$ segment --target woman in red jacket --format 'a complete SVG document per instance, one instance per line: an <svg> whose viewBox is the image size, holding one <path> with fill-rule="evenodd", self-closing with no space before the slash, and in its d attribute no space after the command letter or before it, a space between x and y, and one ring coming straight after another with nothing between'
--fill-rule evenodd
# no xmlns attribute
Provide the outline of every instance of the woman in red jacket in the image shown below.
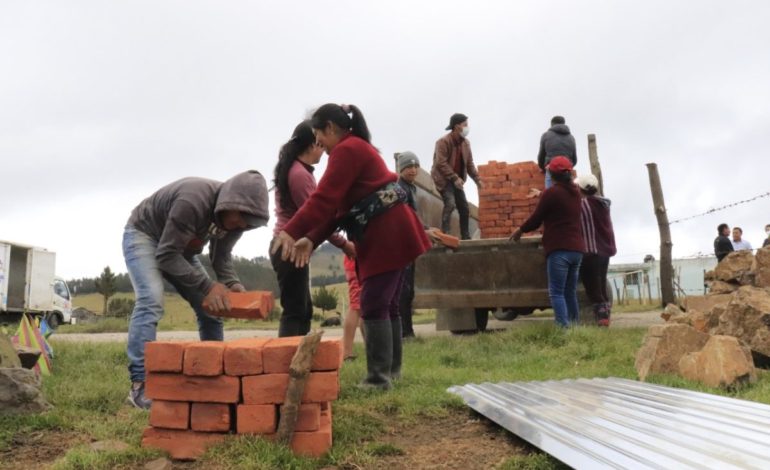
<svg viewBox="0 0 770 470"><path fill-rule="evenodd" d="M306 201L316 188L316 181L313 175L314 167L320 160L324 149L317 143L309 121L304 121L295 127L291 137L281 148L278 162L274 171L275 199L275 213L277 220L273 234L275 236L282 231L284 226ZM309 284L309 266L295 267L293 263L282 260L278 254L272 254L271 261L279 283L281 305L283 309L279 327L279 337L306 335L310 329L313 309ZM327 241L344 251L347 256L355 257L354 245L338 234L332 234Z"/></svg>
<svg viewBox="0 0 770 470"><path fill-rule="evenodd" d="M307 264L313 249L338 228L343 229L355 246L358 275L362 286L361 307L366 339L367 376L363 384L385 389L390 388L390 380L399 378L401 366L401 325L398 309L398 302L404 268L430 248L430 243L415 212L406 203L406 194L397 183L397 175L389 171L383 159L370 142L370 134L363 115L357 107L327 104L320 107L312 116L311 123L318 141L329 154L328 166L315 191L300 209L277 235L272 248L273 253L281 250L282 259L290 259L298 268Z"/></svg>

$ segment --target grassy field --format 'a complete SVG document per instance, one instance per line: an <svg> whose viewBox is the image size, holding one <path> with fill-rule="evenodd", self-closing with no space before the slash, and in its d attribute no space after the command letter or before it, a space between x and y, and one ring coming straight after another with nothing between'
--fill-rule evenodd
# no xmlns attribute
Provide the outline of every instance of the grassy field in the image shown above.
<svg viewBox="0 0 770 470"><path fill-rule="evenodd" d="M305 469L328 468L419 468L433 461L416 459L445 458L450 454L424 455L417 446L426 441L446 452L443 436L456 430L458 437L453 445L467 444L463 454L455 454L451 459L482 459L493 450L501 458L487 464L476 460L462 468L546 469L561 468L561 464L493 425L481 422L458 398L445 392L448 387L455 384L610 376L634 378L633 358L644 333L643 329L608 330L586 327L563 332L549 324L533 324L503 332L466 337L441 337L415 340L405 343L404 378L387 394L357 389L366 367L362 359L345 364L341 372L342 396L334 405L334 447L326 457L317 460L294 457L285 449L253 437L240 437L210 451L201 461L183 467L196 469L277 468ZM128 385L124 344L79 344L53 342L56 351L54 375L44 380L44 393L56 408L42 416L0 417L0 460L7 459L8 468L31 468L30 463L55 462L54 469L92 469L137 468L160 454L139 447L141 431L147 424L147 413L128 408L124 403ZM770 377L763 372L755 385L732 392L713 390L673 377L652 377L654 382L770 403ZM127 451L95 453L88 448L89 441L120 438L131 446ZM32 460L25 462L24 457L36 445ZM475 449L492 446L482 454ZM38 449L46 445L48 453Z"/></svg>
<svg viewBox="0 0 770 470"><path fill-rule="evenodd" d="M159 323L159 331L193 331L198 330L194 312L187 302L177 294L165 294L164 301L165 314ZM62 325L56 333L90 333L113 332L126 332L128 328L128 319L105 318L96 323L76 325ZM240 329L278 329L278 324L277 320L269 321L225 320L225 329L229 330ZM73 297L73 303L74 307L82 307L94 312L100 312L103 308L103 297L99 294L88 294ZM343 313L347 312L348 306L348 288L346 283L328 285L326 288L337 293L339 301L336 311ZM431 310L419 310L414 317L414 324L432 323L435 319L435 312ZM118 293L113 298L134 298L133 293ZM320 318L324 313L319 309L314 309L314 314ZM335 312L326 312L326 317L333 316ZM315 320L312 325L319 326L321 321Z"/></svg>

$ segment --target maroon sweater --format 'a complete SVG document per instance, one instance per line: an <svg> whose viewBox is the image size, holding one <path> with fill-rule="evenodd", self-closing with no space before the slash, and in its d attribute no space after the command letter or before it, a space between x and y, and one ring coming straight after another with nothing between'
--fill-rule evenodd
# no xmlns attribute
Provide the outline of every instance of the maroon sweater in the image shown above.
<svg viewBox="0 0 770 470"><path fill-rule="evenodd" d="M389 171L384 161L373 146L358 137L347 135L334 147L329 156L327 168L316 189L292 218L284 227L285 231L294 238L308 237L317 245L333 233L340 218L346 214L354 204L391 182L397 182L397 175ZM398 204L370 221L362 239L355 243L360 281L374 275L403 268L430 248L431 244L415 212L407 204Z"/></svg>
<svg viewBox="0 0 770 470"><path fill-rule="evenodd" d="M546 257L552 252L558 250L585 252L585 244L581 227L581 198L578 188L573 184L555 183L552 187L547 189L543 192L535 210L521 226L522 232L532 232L544 224L544 230L542 242Z"/></svg>

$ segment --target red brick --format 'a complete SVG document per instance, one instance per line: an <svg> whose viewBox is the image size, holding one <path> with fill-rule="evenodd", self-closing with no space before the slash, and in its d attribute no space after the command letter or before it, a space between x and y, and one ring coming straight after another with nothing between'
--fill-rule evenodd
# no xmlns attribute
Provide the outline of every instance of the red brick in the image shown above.
<svg viewBox="0 0 770 470"><path fill-rule="evenodd" d="M289 376L286 372L279 374L266 374L242 377L243 393L243 404L278 404L284 401L289 380Z"/></svg>
<svg viewBox="0 0 770 470"><path fill-rule="evenodd" d="M455 249L459 248L460 242L459 238L449 235L438 230L434 231L434 233L439 239L442 245L448 248Z"/></svg>
<svg viewBox="0 0 770 470"><path fill-rule="evenodd" d="M302 399L302 403L317 403L337 400L339 393L339 376L337 371L331 372L315 372L311 373L306 383Z"/></svg>
<svg viewBox="0 0 770 470"><path fill-rule="evenodd" d="M148 372L182 372L184 350L188 342L153 341L145 343L145 370Z"/></svg>
<svg viewBox="0 0 770 470"><path fill-rule="evenodd" d="M322 414L321 423L319 430L314 432L294 432L290 445L294 453L304 456L311 457L321 457L329 451L332 445L332 428L330 416L326 413L326 418Z"/></svg>
<svg viewBox="0 0 770 470"><path fill-rule="evenodd" d="M237 430L238 434L271 434L277 431L277 416L276 405L238 405L237 410Z"/></svg>
<svg viewBox="0 0 770 470"><path fill-rule="evenodd" d="M155 427L173 429L189 429L190 413L190 404L187 402L179 402L159 400L153 400L150 411L149 424Z"/></svg>
<svg viewBox="0 0 770 470"><path fill-rule="evenodd" d="M306 404L301 404L299 408L295 428L295 432L309 432L316 431L320 428L321 410L321 403L308 403Z"/></svg>
<svg viewBox="0 0 770 470"><path fill-rule="evenodd" d="M234 376L255 375L263 373L263 361L262 350L269 340L268 338L248 338L244 339L236 340L225 343L224 360L224 370L225 374Z"/></svg>
<svg viewBox="0 0 770 470"><path fill-rule="evenodd" d="M343 359L343 348L341 339L336 339L328 338L322 340L319 344L311 366L311 371L326 371L337 370L341 367Z"/></svg>
<svg viewBox="0 0 770 470"><path fill-rule="evenodd" d="M226 434L204 433L189 431L172 430L148 427L144 431L141 443L142 447L154 448L166 451L173 459L184 460L194 460L203 455L208 448L224 441Z"/></svg>
<svg viewBox="0 0 770 470"><path fill-rule="evenodd" d="M211 432L228 432L231 428L231 404L209 403L192 403L190 422L192 430L196 431Z"/></svg>
<svg viewBox="0 0 770 470"><path fill-rule="evenodd" d="M289 374L262 374L262 375L242 377L243 393L243 404L280 404L284 401L289 381ZM302 399L302 403L317 403L336 400L339 394L339 381L338 370L329 372L312 372L305 385Z"/></svg>
<svg viewBox="0 0 770 470"><path fill-rule="evenodd" d="M145 393L148 398L156 400L227 403L238 403L240 396L240 381L237 377L223 376L212 377L190 376L178 374L152 373L147 375Z"/></svg>
<svg viewBox="0 0 770 470"><path fill-rule="evenodd" d="M264 373L268 374L281 373L288 373L291 361L302 338L300 335L293 337L288 337L272 339L263 347L263 365Z"/></svg>
<svg viewBox="0 0 770 470"><path fill-rule="evenodd" d="M223 359L225 346L223 342L219 341L203 341L189 344L185 350L183 371L185 375L196 376L217 376L223 374Z"/></svg>
<svg viewBox="0 0 770 470"><path fill-rule="evenodd" d="M271 292L267 291L250 291L246 292L228 292L231 308L228 312L211 312L208 307L205 303L203 307L212 315L220 317L248 319L264 319L272 310L274 301Z"/></svg>

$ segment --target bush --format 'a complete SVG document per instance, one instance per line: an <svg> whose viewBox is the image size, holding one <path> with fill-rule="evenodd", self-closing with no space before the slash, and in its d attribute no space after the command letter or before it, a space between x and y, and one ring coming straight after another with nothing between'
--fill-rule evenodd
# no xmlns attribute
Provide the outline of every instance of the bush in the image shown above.
<svg viewBox="0 0 770 470"><path fill-rule="evenodd" d="M326 289L325 286L320 286L312 295L312 302L314 306L321 309L325 314L325 311L332 310L336 308L338 304L338 295L336 291Z"/></svg>
<svg viewBox="0 0 770 470"><path fill-rule="evenodd" d="M133 311L135 304L135 300L126 298L113 298L109 303L106 315L111 317L126 318L130 317Z"/></svg>

